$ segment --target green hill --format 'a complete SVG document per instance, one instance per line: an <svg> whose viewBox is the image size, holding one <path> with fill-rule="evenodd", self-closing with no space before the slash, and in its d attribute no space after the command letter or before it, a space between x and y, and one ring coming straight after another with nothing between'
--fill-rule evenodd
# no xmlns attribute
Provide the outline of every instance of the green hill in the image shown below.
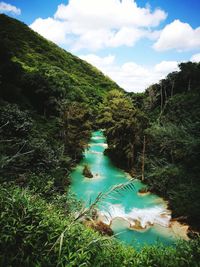
<svg viewBox="0 0 200 267"><path fill-rule="evenodd" d="M64 174L78 160L82 157L82 152L90 135L98 109L99 104L107 93L114 88L118 90L123 91L119 86L94 67L86 62L60 48L53 43L45 39L21 22L5 15L1 13L0 18L0 125L0 133L2 140L10 140L12 141L0 143L1 163L0 175L3 181L14 180L20 175L27 173L50 173L49 179L53 179L54 183L59 187L64 188L63 180ZM56 177L51 175L54 169L56 173ZM58 174L57 167L60 173Z"/></svg>
<svg viewBox="0 0 200 267"><path fill-rule="evenodd" d="M22 101L22 95L25 102L31 102L32 105L37 107L43 105L48 102L56 102L61 99L67 99L71 101L79 101L91 104L95 104L101 101L103 95L110 90L115 88L121 90L118 85L107 77L93 66L62 49L53 43L45 39L21 22L2 14L0 14L0 54L1 62L4 61L3 66L1 63L1 74L2 78L1 85L1 96L9 100L15 100L20 99L20 104ZM12 80L9 78L12 74Z"/></svg>

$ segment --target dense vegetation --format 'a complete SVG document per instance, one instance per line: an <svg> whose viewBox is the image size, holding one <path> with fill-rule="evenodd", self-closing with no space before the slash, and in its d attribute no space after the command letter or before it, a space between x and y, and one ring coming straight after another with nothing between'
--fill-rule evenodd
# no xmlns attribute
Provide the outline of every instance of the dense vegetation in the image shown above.
<svg viewBox="0 0 200 267"><path fill-rule="evenodd" d="M160 113L160 104L158 99L152 102L148 92L143 96L126 96L118 86L93 67L41 37L19 21L10 18L0 14L0 170L0 266L142 266L198 266L199 260L199 239L188 242L182 242L173 247L167 248L160 246L145 247L142 251L138 252L132 248L126 247L114 240L100 235L74 219L74 212L80 209L80 204L66 191L70 182L69 174L71 167L79 161L90 135L93 126L97 127L95 119L100 110L99 125L105 126L108 138L110 155L114 155L118 151L124 167L129 169L133 174L137 173L140 165L140 152L143 146L144 134L148 136L148 147L155 141L155 151L159 146L158 139L152 139L157 135L152 135L157 114ZM196 127L191 128L186 122L187 128L182 137L189 138L185 142L184 152L191 153L189 160L185 155L185 160L192 161L194 167L198 168L198 164L194 164L195 156L191 151L197 152L198 138L191 149L186 149L192 133L196 134ZM162 112L159 119L160 128L165 118L173 119L168 112L170 105L174 108L175 103L180 103L177 95L169 101L163 100ZM191 95L196 92L192 91L193 80L190 81L191 93L190 104L186 95L179 106L183 107L192 104L197 106L198 100ZM153 174L151 162L157 152L149 151L149 173ZM149 183L158 185L156 173L150 176ZM167 163L172 171L168 161L167 148L162 163ZM174 168L180 168L176 163L176 157L173 153ZM170 123L176 126L178 115ZM195 174L198 169L193 168L191 173ZM185 117L180 109L180 116ZM194 118L190 123L198 121ZM193 131L190 135L186 130ZM151 113L146 112L150 107ZM189 117L192 112L187 111ZM178 143L181 149L183 145Z"/></svg>
<svg viewBox="0 0 200 267"><path fill-rule="evenodd" d="M133 176L138 175L143 178L149 189L168 199L174 216L184 221L188 222L195 228L199 230L200 224L200 165L199 165L200 153L200 63L193 63L189 62L180 64L180 71L171 73L158 84L153 85L144 92L146 93L138 94L131 93L122 98L122 93L113 91L108 94L106 99L103 104L99 122L105 127L109 145L108 152L114 161L122 167L130 172Z"/></svg>
<svg viewBox="0 0 200 267"><path fill-rule="evenodd" d="M109 266L113 267L122 266L136 266L134 267L155 266L172 267L198 266L200 258L199 253L199 241L195 240L188 242L182 242L175 247L167 248L159 246L144 247L141 252L137 252L130 247L126 247L114 240L100 236L96 233L80 224L81 223L74 222L72 218L68 217L59 209L52 204L48 204L38 196L34 195L26 190L17 188L5 187L0 189L0 202L1 214L0 226L1 232L0 239L1 249L0 258L1 266L77 266L99 266Z"/></svg>
<svg viewBox="0 0 200 267"><path fill-rule="evenodd" d="M75 101L87 103L94 109L96 105L109 90L116 88L121 90L117 84L112 81L91 65L53 44L34 32L25 25L17 20L11 19L4 15L0 15L0 58L2 62L0 72L1 76L1 97L9 101L14 101L25 107L32 105L40 114L53 115L60 111L62 100L68 99L70 101Z"/></svg>
<svg viewBox="0 0 200 267"><path fill-rule="evenodd" d="M12 180L17 175L26 172L30 172L48 171L66 168L75 161L79 160L90 136L91 128L91 122L96 113L96 107L106 93L110 90L114 88L121 90L117 85L89 64L79 59L38 35L21 22L10 18L4 15L0 15L0 84L1 88L0 93L1 108L0 109L1 116L0 133L2 138L1 145L1 156L2 176L9 171L9 178L12 174Z"/></svg>

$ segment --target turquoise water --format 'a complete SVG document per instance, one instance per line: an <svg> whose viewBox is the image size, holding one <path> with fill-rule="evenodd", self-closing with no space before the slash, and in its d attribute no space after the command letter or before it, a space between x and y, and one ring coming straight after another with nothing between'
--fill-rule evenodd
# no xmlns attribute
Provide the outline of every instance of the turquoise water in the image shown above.
<svg viewBox="0 0 200 267"><path fill-rule="evenodd" d="M161 226L163 223L169 222L169 215L166 207L166 203L160 198L154 194L150 194L143 196L138 195L138 190L144 186L139 180L134 180L134 190L120 190L120 193L113 193L104 201L100 203L98 208L103 215L104 221L110 216L112 220L111 227L116 235L116 238L128 244L135 246L142 246L145 244L153 244L159 242L169 246L175 242L176 238L170 228ZM101 131L95 131L93 134L89 144L89 148L85 151L83 159L77 167L72 171L71 176L72 182L71 187L71 191L75 193L78 199L84 201L87 207L92 202L93 202L100 192L107 192L112 187L118 184L129 182L130 177L127 173L115 167L107 156L103 154L106 147L106 139ZM129 227L135 216L140 223L149 226L145 229L135 230ZM82 173L84 165L88 165L94 177L91 179L84 177ZM151 222L151 227L149 224L149 219ZM161 223L156 224L156 221L161 222Z"/></svg>

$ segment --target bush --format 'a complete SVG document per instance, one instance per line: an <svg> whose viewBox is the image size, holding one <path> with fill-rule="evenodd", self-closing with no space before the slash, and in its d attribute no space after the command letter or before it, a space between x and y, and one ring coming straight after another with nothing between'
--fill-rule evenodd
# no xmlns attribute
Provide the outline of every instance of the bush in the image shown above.
<svg viewBox="0 0 200 267"><path fill-rule="evenodd" d="M180 242L174 247L153 246L144 248L138 252L131 247L122 245L112 238L104 237L100 236L99 234L66 216L55 204L48 204L38 196L32 194L27 190L22 190L16 187L0 187L0 208L1 212L0 229L0 266L72 266L105 267L103 266L115 267L119 266L150 267L182 267L199 266L200 256L200 239L187 242Z"/></svg>

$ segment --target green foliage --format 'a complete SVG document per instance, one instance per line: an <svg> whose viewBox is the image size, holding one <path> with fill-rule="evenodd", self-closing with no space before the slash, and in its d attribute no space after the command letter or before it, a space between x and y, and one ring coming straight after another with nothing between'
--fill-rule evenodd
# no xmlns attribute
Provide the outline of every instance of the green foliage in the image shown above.
<svg viewBox="0 0 200 267"><path fill-rule="evenodd" d="M5 15L0 14L0 37L1 41L0 48L0 57L1 61L0 72L0 83L2 88L0 95L6 100L17 102L21 105L30 105L37 109L41 114L50 115L54 115L59 113L61 106L62 100L67 99L71 101L78 101L88 103L94 110L96 105L108 91L114 88L121 90L118 85L108 78L103 75L100 71L84 61L60 48L51 42L48 41L33 31L28 27L22 23Z"/></svg>
<svg viewBox="0 0 200 267"><path fill-rule="evenodd" d="M36 117L28 111L19 109L17 105L1 102L0 115L0 133L1 139L0 146L1 156L0 161L1 165L0 174L5 175L8 179L11 174L14 179L19 174L20 174L32 171L41 171L59 167L61 164L61 160L64 156L64 146L61 139L58 135L62 128L57 118L47 122L45 119ZM57 138L55 138L55 133L57 130ZM45 124L49 126L45 129L44 123Z"/></svg>
<svg viewBox="0 0 200 267"><path fill-rule="evenodd" d="M99 123L102 127L106 129L105 133L107 138L108 144L108 148L107 152L111 155L112 159L123 167L127 168L129 171L135 168L135 163L138 158L138 154L141 150L144 132L143 132L148 122L147 118L142 111L134 107L129 97L126 96L122 93L115 90L108 93L102 105L100 113Z"/></svg>
<svg viewBox="0 0 200 267"><path fill-rule="evenodd" d="M65 149L68 154L76 160L81 158L82 157L82 153L87 144L88 141L91 133L91 121L89 109L83 104L81 104L77 102L72 102L68 104L67 103L63 116L64 131L64 135Z"/></svg>
<svg viewBox="0 0 200 267"><path fill-rule="evenodd" d="M100 110L100 124L105 130L109 146L107 151L113 160L121 167L129 171L132 175L141 174L142 159L144 164L144 181L148 184L151 191L155 192L168 199L174 216L181 216L195 228L199 229L199 225L200 181L199 177L200 169L199 161L200 155L200 93L200 63L193 63L189 62L180 64L180 71L171 73L164 79L148 88L145 93L139 94L130 93L125 95L114 90L107 95ZM189 197L191 193L195 197Z"/></svg>
<svg viewBox="0 0 200 267"><path fill-rule="evenodd" d="M54 204L48 204L37 196L32 194L28 190L23 190L13 187L0 187L0 207L1 211L0 230L0 266L75 266L96 266L100 267L107 266L127 266L144 267L142 266L157 267L162 266L175 267L198 266L200 258L199 257L199 239L188 242L181 242L174 247L168 248L160 246L145 247L139 253L132 248L126 247L111 238L106 238L101 236L77 222L74 222L72 218L67 218L65 214L59 211Z"/></svg>
<svg viewBox="0 0 200 267"><path fill-rule="evenodd" d="M148 152L148 158L146 164L148 173L146 181L151 187L152 190L168 198L174 214L176 216L184 216L193 226L198 228L199 216L199 206L198 204L200 199L199 160L200 155L199 120L200 115L199 104L199 94L189 92L186 94L178 94L170 98L166 106L166 108L161 118L161 123L154 122L150 128L146 130L149 139Z"/></svg>
<svg viewBox="0 0 200 267"><path fill-rule="evenodd" d="M180 71L170 74L158 84L151 86L145 93L143 100L143 107L151 122L149 127L145 130L147 141L147 153L145 162L146 166L146 178L145 182L150 186L151 190L156 192L169 200L174 216L182 216L195 228L199 229L199 223L200 219L199 215L200 191L200 181L199 177L200 169L199 165L200 151L200 120L200 108L199 104L200 100L200 96L199 92L200 86L200 64L188 62L180 64Z"/></svg>
<svg viewBox="0 0 200 267"><path fill-rule="evenodd" d="M153 162L149 162L151 163L146 163L150 165L151 171L148 175L146 179L147 180L151 190L156 192L160 194L166 198L169 194L169 189L170 189L176 186L182 182L181 179L184 174L184 171L176 166L176 165L165 163L165 165L161 163L160 164Z"/></svg>
<svg viewBox="0 0 200 267"><path fill-rule="evenodd" d="M32 121L28 112L20 110L16 104L9 104L5 105L2 101L1 103L0 110L1 117L0 115L0 123L1 131L4 135L9 136L13 136L17 137L22 136L27 136L32 126Z"/></svg>

